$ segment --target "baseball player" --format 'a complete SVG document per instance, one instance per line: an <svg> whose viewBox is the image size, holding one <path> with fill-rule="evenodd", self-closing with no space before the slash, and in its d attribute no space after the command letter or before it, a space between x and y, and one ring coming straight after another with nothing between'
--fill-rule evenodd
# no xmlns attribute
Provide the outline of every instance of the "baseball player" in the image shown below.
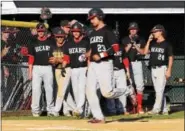
<svg viewBox="0 0 185 131"><path fill-rule="evenodd" d="M152 28L151 32L152 34L150 35L144 50L145 55L146 54L150 53L149 66L150 64L151 70L151 74L154 87L156 94L155 103L151 112L148 113L151 114L159 114L161 111L163 115L168 115L168 110L166 104L166 99L164 95L164 92L167 80L171 77L172 68L173 62L173 53L171 44L166 40L165 31L165 29L163 25L156 25Z"/></svg>
<svg viewBox="0 0 185 131"><path fill-rule="evenodd" d="M85 92L86 80L87 62L87 58L86 60L87 55L86 55L90 48L89 40L83 37L82 26L77 22L72 25L71 30L73 39L69 41L68 41L67 45L68 51L70 58L71 75L72 87L75 100L76 104L76 108L73 113L73 115L79 116L79 115L81 116L83 112L83 108L85 101Z"/></svg>
<svg viewBox="0 0 185 131"><path fill-rule="evenodd" d="M113 62L112 57L113 57L112 53L117 53L119 50L119 45L113 32L108 29L103 20L105 15L104 14L102 10L98 8L94 8L89 11L88 15L88 19L92 25L94 29L92 33L91 33L89 37L90 43L90 61L88 69L87 78L87 82L86 93L88 102L94 118L88 122L91 123L105 123L105 119L100 107L100 103L97 94L97 88L99 85L101 93L105 98L117 98L125 93L127 93L128 92L123 89L115 88L113 88Z"/></svg>
<svg viewBox="0 0 185 131"><path fill-rule="evenodd" d="M52 66L48 61L51 56L52 56L52 52L53 44L52 40L48 38L45 34L46 28L44 24L43 23L39 23L36 27L37 28L38 36L36 40L31 42L30 44L29 51L29 56L28 60L29 66L29 79L32 79L32 102L31 106L32 110L32 113L34 117L39 117L41 113L40 106L41 91L41 85L42 81L44 82L44 86L46 94L47 110L47 115L49 116L52 114L54 106L53 91L53 75Z"/></svg>
<svg viewBox="0 0 185 131"><path fill-rule="evenodd" d="M143 111L142 104L143 96L144 84L143 71L142 66L142 62L140 60L142 54L143 56L143 52L145 44L145 40L141 38L138 34L139 28L138 24L135 22L131 22L128 29L129 31L129 36L123 38L122 43L125 47L125 50L128 54L129 59L131 63L131 73L133 77L135 85L136 85L137 95L137 102L138 104L137 111L139 114L143 114L144 113Z"/></svg>

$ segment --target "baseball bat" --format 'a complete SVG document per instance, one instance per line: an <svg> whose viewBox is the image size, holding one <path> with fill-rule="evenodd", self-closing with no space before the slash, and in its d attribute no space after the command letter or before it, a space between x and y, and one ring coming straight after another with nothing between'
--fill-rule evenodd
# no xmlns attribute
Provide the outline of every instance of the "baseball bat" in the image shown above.
<svg viewBox="0 0 185 131"><path fill-rule="evenodd" d="M12 91L6 103L3 108L3 111L6 111L12 98L12 97L14 94L17 88L21 83L21 79L17 81L15 86L14 86Z"/></svg>

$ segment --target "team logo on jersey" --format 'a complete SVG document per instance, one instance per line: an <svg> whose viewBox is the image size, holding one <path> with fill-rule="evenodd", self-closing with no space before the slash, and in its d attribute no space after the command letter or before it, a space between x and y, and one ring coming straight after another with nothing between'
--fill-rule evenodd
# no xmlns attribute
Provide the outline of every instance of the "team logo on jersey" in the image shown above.
<svg viewBox="0 0 185 131"><path fill-rule="evenodd" d="M95 37L91 37L90 40L90 44L97 43L103 43L103 36L93 36Z"/></svg>
<svg viewBox="0 0 185 131"><path fill-rule="evenodd" d="M80 53L78 54L86 53L86 48L70 48L69 50L69 54L77 54Z"/></svg>
<svg viewBox="0 0 185 131"><path fill-rule="evenodd" d="M53 56L58 58L62 58L64 56L63 52L60 51L60 50L56 50L53 52Z"/></svg>
<svg viewBox="0 0 185 131"><path fill-rule="evenodd" d="M37 52L46 51L50 51L50 46L44 45L43 46L39 46L35 47L35 51Z"/></svg>

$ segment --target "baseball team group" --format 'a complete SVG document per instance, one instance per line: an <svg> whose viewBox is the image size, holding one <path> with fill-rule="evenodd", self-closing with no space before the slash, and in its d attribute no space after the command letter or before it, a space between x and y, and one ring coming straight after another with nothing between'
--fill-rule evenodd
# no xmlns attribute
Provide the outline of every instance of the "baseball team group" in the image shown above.
<svg viewBox="0 0 185 131"><path fill-rule="evenodd" d="M60 26L52 29L52 35L46 35L47 29L44 23L37 24L36 29L37 35L30 41L27 54L28 58L28 76L31 81L32 79L32 102L31 107L33 116L38 118L41 114L40 102L42 91L41 86L43 81L45 90L47 114L49 116L59 116L62 108L63 115L68 116L72 116L83 117L85 112L84 106L88 104L89 111L93 118L87 122L92 123L106 123L105 117L100 105L100 100L102 96L106 99L109 111L113 113L124 114L130 114L127 110L127 98L129 98L133 106L136 107L136 112L140 114L144 114L142 103L143 99L144 84L143 71L141 59L146 55L149 55L149 66L151 73L152 80L155 92L155 102L151 111L148 112L151 114L157 114L168 115L168 109L166 105L166 99L164 95L165 86L167 81L171 76L173 61L173 52L171 44L166 39L166 32L164 26L159 24L156 25L152 28L147 41L138 34L139 28L138 24L135 22L130 22L128 29L129 35L122 38L120 43L113 31L104 23L105 13L99 8L92 8L88 13L88 20L92 26L92 30L86 31L84 29L84 25L76 20L71 21L65 20L61 21ZM8 51L8 47L4 46L1 51L1 59ZM57 92L54 96L54 85L55 81L57 86ZM128 86L128 82L135 84L135 88ZM5 27L2 31L2 33L7 34Z"/></svg>

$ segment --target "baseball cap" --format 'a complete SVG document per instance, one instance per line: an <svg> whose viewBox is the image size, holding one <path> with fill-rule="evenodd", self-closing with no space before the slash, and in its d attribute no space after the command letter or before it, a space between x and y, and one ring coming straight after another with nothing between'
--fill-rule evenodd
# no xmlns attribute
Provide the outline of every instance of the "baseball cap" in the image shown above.
<svg viewBox="0 0 185 131"><path fill-rule="evenodd" d="M60 22L60 26L65 27L69 27L70 29L70 22L67 20L63 20Z"/></svg>
<svg viewBox="0 0 185 131"><path fill-rule="evenodd" d="M10 33L10 28L6 26L7 27L2 26L1 28L1 32L6 33Z"/></svg>
<svg viewBox="0 0 185 131"><path fill-rule="evenodd" d="M66 35L64 31L64 30L59 27L55 27L54 29L53 27L52 33L53 33L55 37L65 37Z"/></svg>
<svg viewBox="0 0 185 131"><path fill-rule="evenodd" d="M158 24L154 26L151 31L153 33L159 31L165 32L165 29L163 25Z"/></svg>
<svg viewBox="0 0 185 131"><path fill-rule="evenodd" d="M10 27L10 29L11 33L15 33L19 32L19 29L15 27Z"/></svg>
<svg viewBox="0 0 185 131"><path fill-rule="evenodd" d="M128 30L135 29L137 29L138 31L139 27L138 24L136 22L133 22L129 23L129 27Z"/></svg>

